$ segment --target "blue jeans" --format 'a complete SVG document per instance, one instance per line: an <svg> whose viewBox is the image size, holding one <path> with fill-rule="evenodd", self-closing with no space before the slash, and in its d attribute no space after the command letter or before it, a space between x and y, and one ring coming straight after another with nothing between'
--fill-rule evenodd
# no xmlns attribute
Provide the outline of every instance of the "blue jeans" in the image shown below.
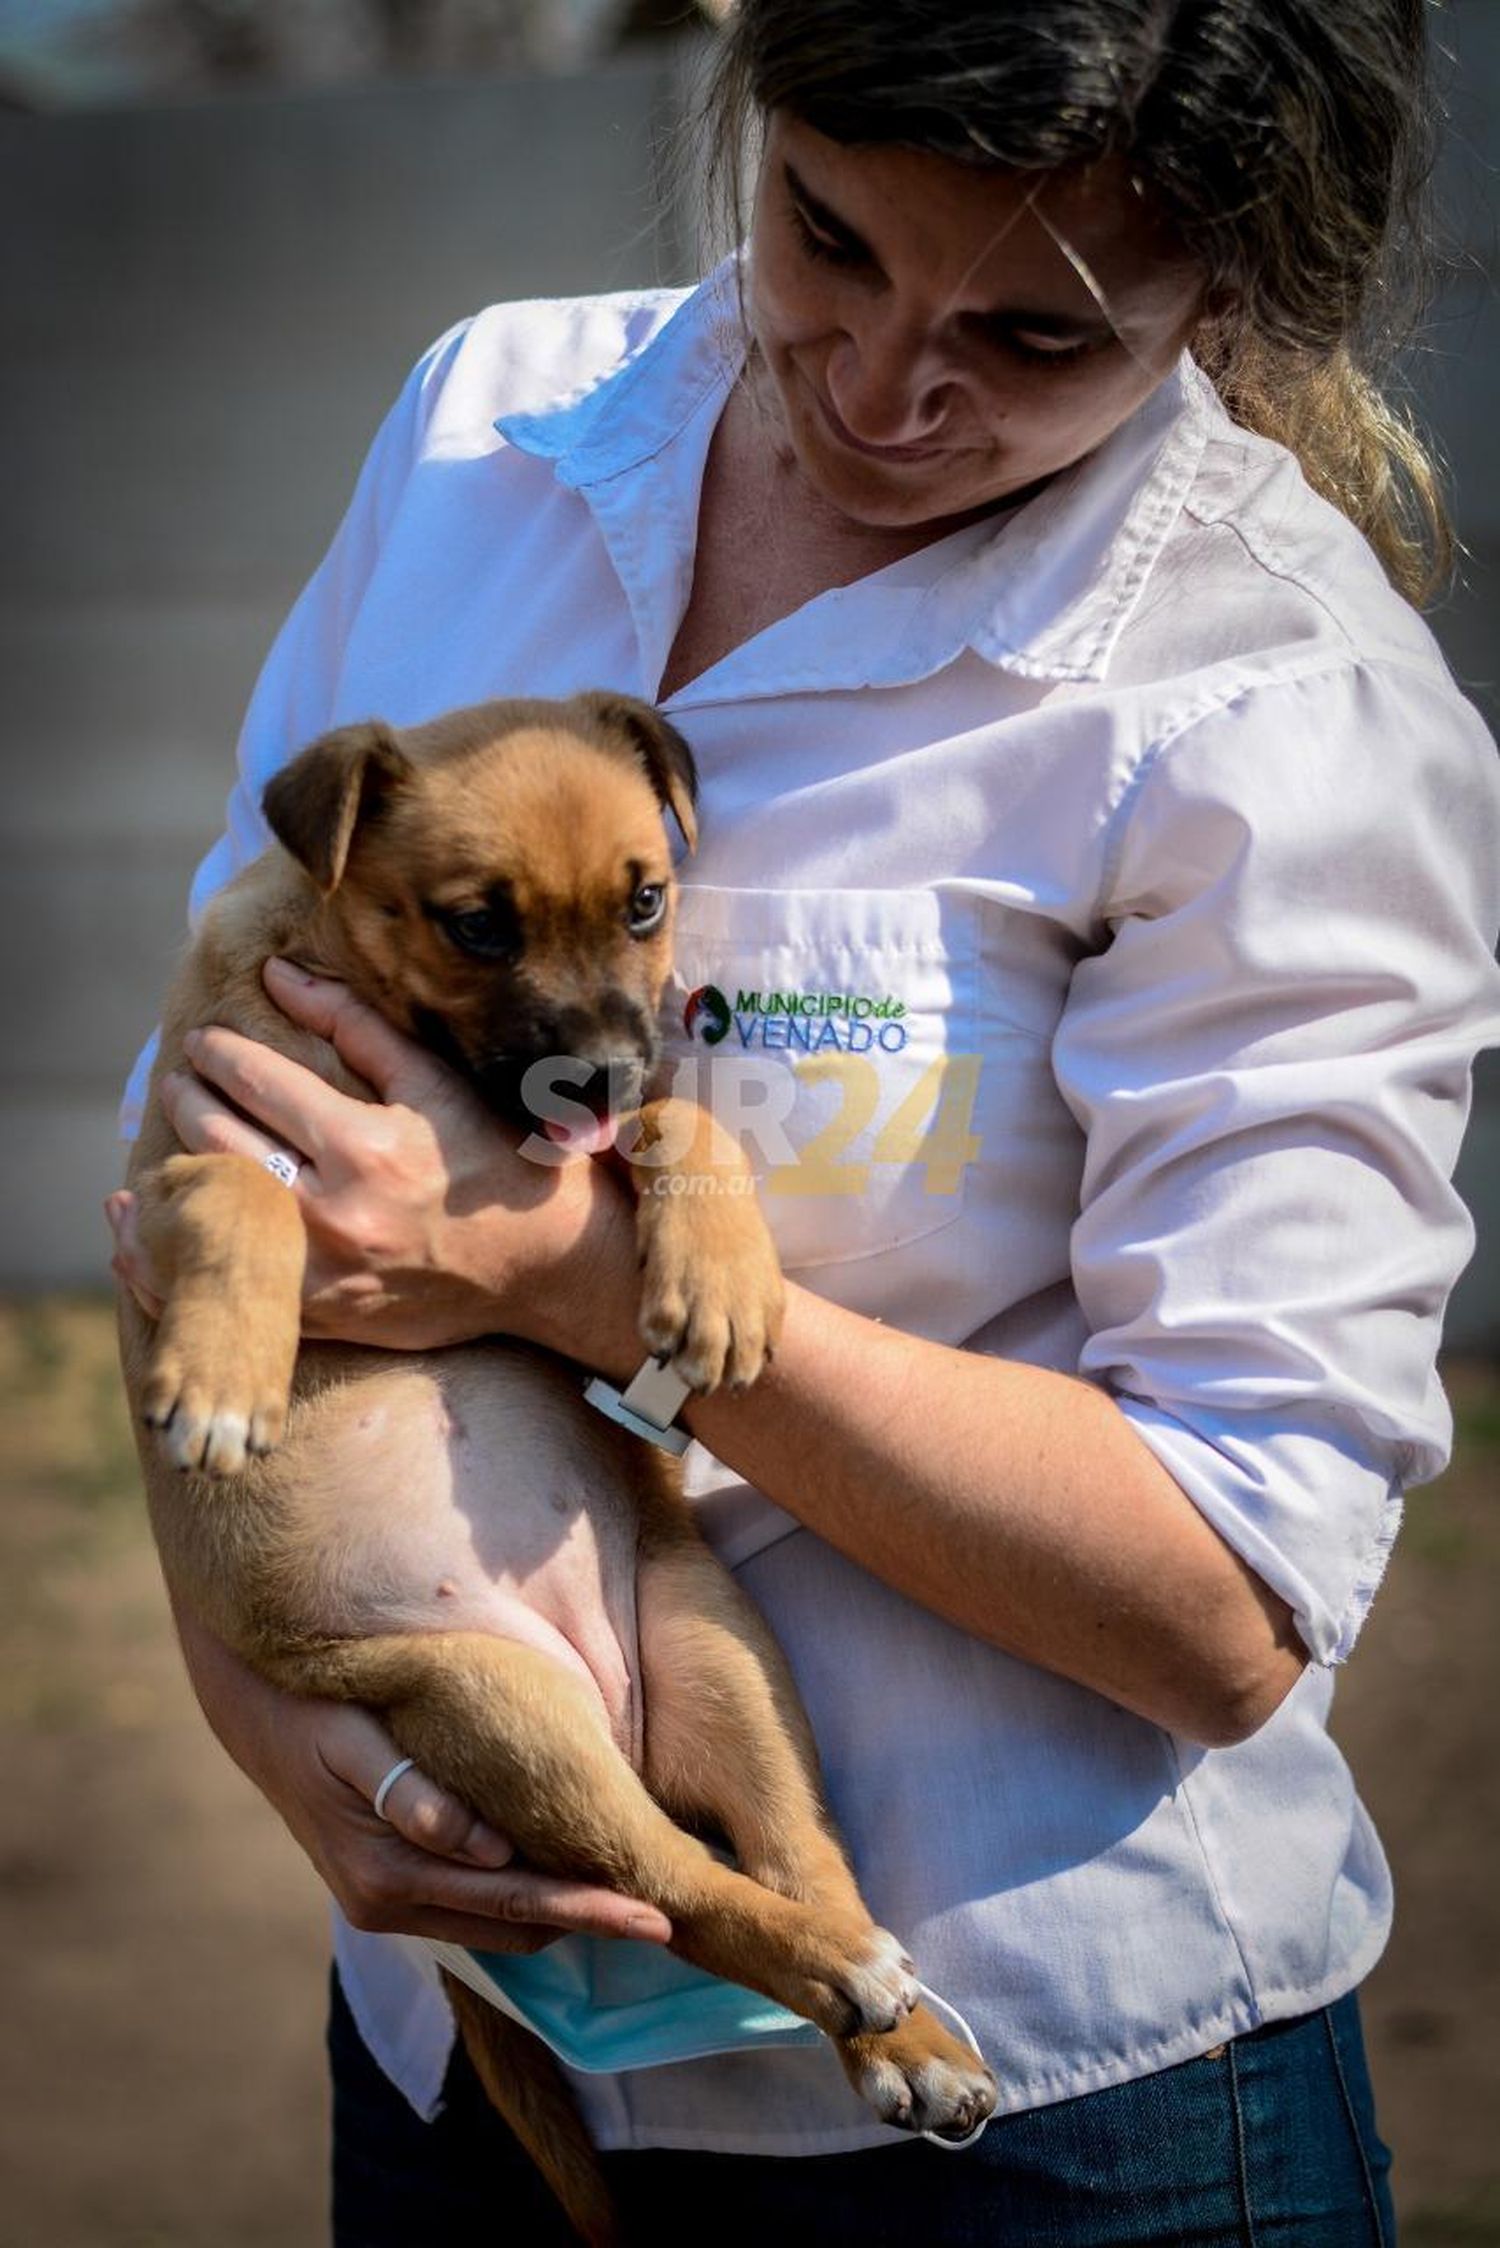
<svg viewBox="0 0 1500 2248"><path fill-rule="evenodd" d="M1354 1995L1322 2011L1259 2029L1202 2058L1108 2089L993 2122L975 2148L955 2155L916 2141L844 2156L771 2158L651 2151L609 2154L604 2162L631 2248L753 2241L775 2248L1109 2248L1392 2248L1396 2237L1387 2186L1388 2154L1378 2138ZM577 2248L555 2202L486 2100L461 2052L454 2055L441 2115L424 2125L367 2054L335 1980L329 2035L334 2084L334 2248L457 2248L494 2239L526 2248Z"/></svg>

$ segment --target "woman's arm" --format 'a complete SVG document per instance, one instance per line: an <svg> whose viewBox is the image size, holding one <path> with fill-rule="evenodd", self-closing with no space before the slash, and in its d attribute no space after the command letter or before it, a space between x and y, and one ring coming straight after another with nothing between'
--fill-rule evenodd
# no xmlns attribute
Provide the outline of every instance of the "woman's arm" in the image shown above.
<svg viewBox="0 0 1500 2248"><path fill-rule="evenodd" d="M1264 1721L1296 1680L1305 1661L1286 1607L1227 1547L1105 1394L1065 1375L921 1342L794 1289L774 1368L749 1393L696 1402L689 1422L717 1455L856 1561L970 1632L1206 1744L1239 1740ZM298 1188L312 1241L311 1330L418 1347L493 1330L515 1333L621 1379L638 1366L636 1250L629 1197L604 1165L582 1162L554 1170L526 1162L442 1066L401 1039L342 988L278 967L267 983L292 1018L332 1039L343 1059L381 1093L380 1108L348 1101L283 1058L223 1031L206 1033L194 1052L198 1072L268 1129L258 1134L194 1079L168 1089L175 1126L187 1146L260 1152L279 1139L312 1158Z"/></svg>
<svg viewBox="0 0 1500 2248"><path fill-rule="evenodd" d="M1307 1658L1287 1607L1227 1546L1102 1390L1063 1374L922 1341L792 1286L774 1363L750 1391L691 1401L683 1417L717 1457L854 1561L971 1634L1084 1685L1205 1746L1238 1742L1263 1725L1299 1677ZM628 1225L593 1272L590 1286L550 1290L519 1316L528 1337L623 1381L643 1357L634 1323L635 1265Z"/></svg>
<svg viewBox="0 0 1500 2248"><path fill-rule="evenodd" d="M693 1432L720 1458L850 1558L973 1635L1077 1681L1189 1740L1216 1747L1244 1739L1267 1720L1299 1677L1307 1658L1287 1606L1231 1551L1102 1390L1060 1373L917 1340L794 1288L774 1366L749 1394L696 1401L686 1415Z"/></svg>

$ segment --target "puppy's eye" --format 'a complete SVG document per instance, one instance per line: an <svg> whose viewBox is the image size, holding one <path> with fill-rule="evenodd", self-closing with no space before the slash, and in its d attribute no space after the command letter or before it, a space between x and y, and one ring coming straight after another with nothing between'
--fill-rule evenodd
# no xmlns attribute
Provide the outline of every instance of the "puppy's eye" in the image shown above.
<svg viewBox="0 0 1500 2248"><path fill-rule="evenodd" d="M519 949L513 920L488 908L474 908L443 914L441 923L447 935L460 949L476 958L488 961L499 961L513 957Z"/></svg>
<svg viewBox="0 0 1500 2248"><path fill-rule="evenodd" d="M649 935L660 923L665 912L667 892L664 884L648 883L640 886L631 898L627 913L627 924L631 933L637 936Z"/></svg>

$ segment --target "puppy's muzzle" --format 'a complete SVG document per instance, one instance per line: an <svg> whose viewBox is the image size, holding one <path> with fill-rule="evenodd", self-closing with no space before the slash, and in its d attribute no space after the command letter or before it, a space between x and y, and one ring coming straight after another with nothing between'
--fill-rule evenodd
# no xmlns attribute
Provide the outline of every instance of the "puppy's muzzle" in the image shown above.
<svg viewBox="0 0 1500 2248"><path fill-rule="evenodd" d="M511 1121L531 1127L570 1123L581 1109L600 1122L632 1113L641 1106L649 1073L648 1063L636 1053L610 1053L597 1057L558 1052L530 1059L508 1055L486 1066L479 1076L479 1087L488 1104Z"/></svg>
<svg viewBox="0 0 1500 2248"><path fill-rule="evenodd" d="M521 1129L575 1120L581 1108L598 1120L630 1114L640 1107L661 1052L655 1024L646 1010L622 995L614 995L598 1009L529 1010L496 1024L486 1051L468 1051L440 1016L424 1012L416 1026L424 1042L467 1077L494 1113Z"/></svg>

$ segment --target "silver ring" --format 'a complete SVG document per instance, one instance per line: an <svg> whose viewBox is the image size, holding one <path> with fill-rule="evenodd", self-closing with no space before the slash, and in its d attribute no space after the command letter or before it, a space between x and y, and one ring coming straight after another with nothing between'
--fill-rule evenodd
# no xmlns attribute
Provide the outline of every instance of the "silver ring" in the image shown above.
<svg viewBox="0 0 1500 2248"><path fill-rule="evenodd" d="M261 1158L262 1166L289 1188L294 1188L302 1165L300 1160L284 1149L276 1149Z"/></svg>
<svg viewBox="0 0 1500 2248"><path fill-rule="evenodd" d="M388 1821L385 1806L392 1788L403 1775L415 1768L415 1758L405 1757L396 1762L385 1775L379 1784L372 1799L374 1812L377 1818Z"/></svg>

